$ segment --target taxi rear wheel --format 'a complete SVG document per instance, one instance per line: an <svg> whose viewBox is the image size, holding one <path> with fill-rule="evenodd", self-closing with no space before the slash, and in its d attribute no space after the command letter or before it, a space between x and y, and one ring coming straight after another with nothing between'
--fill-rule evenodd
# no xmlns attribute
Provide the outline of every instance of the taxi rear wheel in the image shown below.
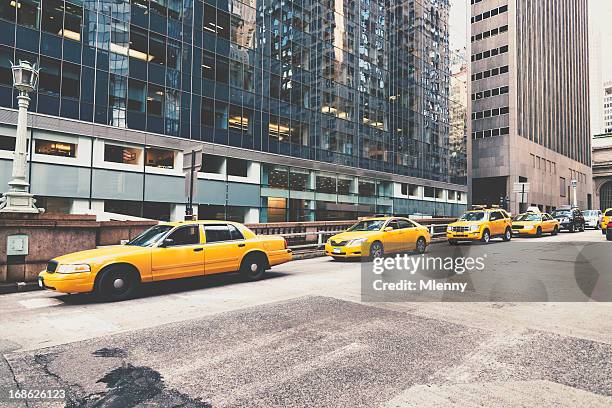
<svg viewBox="0 0 612 408"><path fill-rule="evenodd" d="M122 301L131 298L134 294L140 282L135 271L128 266L113 266L102 272L102 275L95 285L95 293L98 298L104 301Z"/></svg>
<svg viewBox="0 0 612 408"><path fill-rule="evenodd" d="M538 227L536 233L536 237L541 237L542 235L542 228L540 227Z"/></svg>
<svg viewBox="0 0 612 408"><path fill-rule="evenodd" d="M506 242L510 241L512 238L512 232L511 228L506 228L505 232L504 233L503 240Z"/></svg>
<svg viewBox="0 0 612 408"><path fill-rule="evenodd" d="M558 235L559 231L559 228L556 226L555 226L553 231L552 234L554 236Z"/></svg>
<svg viewBox="0 0 612 408"><path fill-rule="evenodd" d="M262 278L267 268L267 264L266 260L263 255L255 254L251 254L244 258L241 264L240 271L241 274L245 280L252 281L258 280Z"/></svg>

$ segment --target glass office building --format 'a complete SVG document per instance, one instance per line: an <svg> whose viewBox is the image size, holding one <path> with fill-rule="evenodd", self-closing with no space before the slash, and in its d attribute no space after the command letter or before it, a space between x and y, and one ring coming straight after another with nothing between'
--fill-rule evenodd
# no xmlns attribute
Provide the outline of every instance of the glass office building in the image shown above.
<svg viewBox="0 0 612 408"><path fill-rule="evenodd" d="M89 187L77 192L66 187L61 195L32 175L32 190L50 205L76 210L70 200L102 201L106 210L167 218L185 202L184 189L176 179L181 175L184 140L204 146L204 167L198 177L199 188L196 198L201 213L250 221L338 219L378 212L409 214L454 215L465 207L466 173L449 165L449 95L448 0L401 1L339 0L207 0L91 0L0 0L0 110L8 112L0 121L7 126L0 134L0 149L11 149L11 110L16 108L16 95L11 86L10 60L37 61L41 67L39 89L32 97L30 111L36 112L30 145L33 173L48 173L53 165L89 167ZM122 189L142 191L142 195L114 195L107 179L114 176ZM69 123L77 130L67 133L62 123ZM102 171L127 174L102 177ZM52 180L61 183L63 169ZM87 176L76 171L79 184ZM247 194L250 200L230 200ZM49 117L62 118L50 125Z"/></svg>

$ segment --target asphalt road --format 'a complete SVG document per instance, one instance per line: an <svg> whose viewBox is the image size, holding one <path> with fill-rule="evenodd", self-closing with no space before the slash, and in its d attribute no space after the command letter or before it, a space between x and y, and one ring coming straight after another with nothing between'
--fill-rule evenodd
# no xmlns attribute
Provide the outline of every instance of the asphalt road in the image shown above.
<svg viewBox="0 0 612 408"><path fill-rule="evenodd" d="M67 400L28 401L28 406L112 407L145 406L237 407L304 406L339 407L542 406L607 407L612 406L612 302L595 302L587 296L580 302L526 302L522 298L487 301L478 290L468 291L460 302L418 301L363 302L361 286L365 269L359 262L338 263L322 258L294 262L276 267L266 280L245 284L232 275L151 285L136 299L114 304L96 303L88 296L67 296L44 291L0 296L0 391L5 398L0 405L27 406L21 401L6 401L8 389L65 389ZM578 271L600 272L605 290L609 271L601 268L599 257L605 242L600 232L590 231L583 234L567 234L539 239L518 239L508 243L496 243L484 248L468 245L452 250L454 254L488 254L486 271L518 281L527 276L524 271L557 271L570 287ZM441 244L429 248L432 255L449 253L451 247ZM476 290L480 281L471 279Z"/></svg>

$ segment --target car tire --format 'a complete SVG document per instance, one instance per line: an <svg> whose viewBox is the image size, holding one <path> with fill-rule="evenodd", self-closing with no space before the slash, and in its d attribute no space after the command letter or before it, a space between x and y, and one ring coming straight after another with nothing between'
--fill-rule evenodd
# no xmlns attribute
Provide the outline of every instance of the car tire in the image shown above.
<svg viewBox="0 0 612 408"><path fill-rule="evenodd" d="M511 228L506 228L505 232L503 236L503 240L506 242L507 242L511 241L512 237L512 232Z"/></svg>
<svg viewBox="0 0 612 408"><path fill-rule="evenodd" d="M416 249L417 253L422 254L424 254L426 251L427 247L427 243L425 239L426 238L420 237L417 240L416 245Z"/></svg>
<svg viewBox="0 0 612 408"><path fill-rule="evenodd" d="M586 228L585 224L583 223L580 229L580 232L585 232Z"/></svg>
<svg viewBox="0 0 612 408"><path fill-rule="evenodd" d="M448 240L449 245L453 246L458 245L458 241L451 239Z"/></svg>
<svg viewBox="0 0 612 408"><path fill-rule="evenodd" d="M536 233L536 237L540 238L542 235L542 228L540 227L538 227Z"/></svg>
<svg viewBox="0 0 612 408"><path fill-rule="evenodd" d="M490 233L488 229L485 229L483 232L481 240L482 243L486 245L487 244L490 242L491 237Z"/></svg>
<svg viewBox="0 0 612 408"><path fill-rule="evenodd" d="M552 233L552 236L554 236L558 235L559 231L559 229L556 225Z"/></svg>
<svg viewBox="0 0 612 408"><path fill-rule="evenodd" d="M572 222L572 225L571 223L569 227L568 225L568 231L571 233L575 233L576 229L575 230L575 226Z"/></svg>
<svg viewBox="0 0 612 408"><path fill-rule="evenodd" d="M258 254L248 254L242 261L240 267L240 273L245 281L255 281L261 279L265 273L267 268L267 263L264 255Z"/></svg>
<svg viewBox="0 0 612 408"><path fill-rule="evenodd" d="M370 260L373 260L379 258L383 258L384 256L384 248L381 242L378 241L374 241L370 246L370 252L369 256Z"/></svg>
<svg viewBox="0 0 612 408"><path fill-rule="evenodd" d="M107 301L111 302L118 301L123 301L132 297L136 291L140 283L138 272L126 265L112 266L101 272L101 275L96 282L94 291L97 298L103 301Z"/></svg>
<svg viewBox="0 0 612 408"><path fill-rule="evenodd" d="M606 229L603 229L601 230L603 235L606 235Z"/></svg>

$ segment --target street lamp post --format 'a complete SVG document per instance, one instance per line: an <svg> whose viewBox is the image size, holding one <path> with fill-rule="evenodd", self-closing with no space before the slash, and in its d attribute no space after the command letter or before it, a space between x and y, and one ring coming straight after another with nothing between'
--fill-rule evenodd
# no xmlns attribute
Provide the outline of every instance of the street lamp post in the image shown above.
<svg viewBox="0 0 612 408"><path fill-rule="evenodd" d="M11 213L31 213L36 214L45 211L36 207L33 195L28 192L29 183L26 179L27 163L27 116L30 99L28 94L36 89L39 70L35 64L20 60L17 64L12 64L13 82L15 88L19 91L18 100L18 116L15 147L12 171L12 180L8 183L10 188L9 192L5 193L0 202L0 212Z"/></svg>

